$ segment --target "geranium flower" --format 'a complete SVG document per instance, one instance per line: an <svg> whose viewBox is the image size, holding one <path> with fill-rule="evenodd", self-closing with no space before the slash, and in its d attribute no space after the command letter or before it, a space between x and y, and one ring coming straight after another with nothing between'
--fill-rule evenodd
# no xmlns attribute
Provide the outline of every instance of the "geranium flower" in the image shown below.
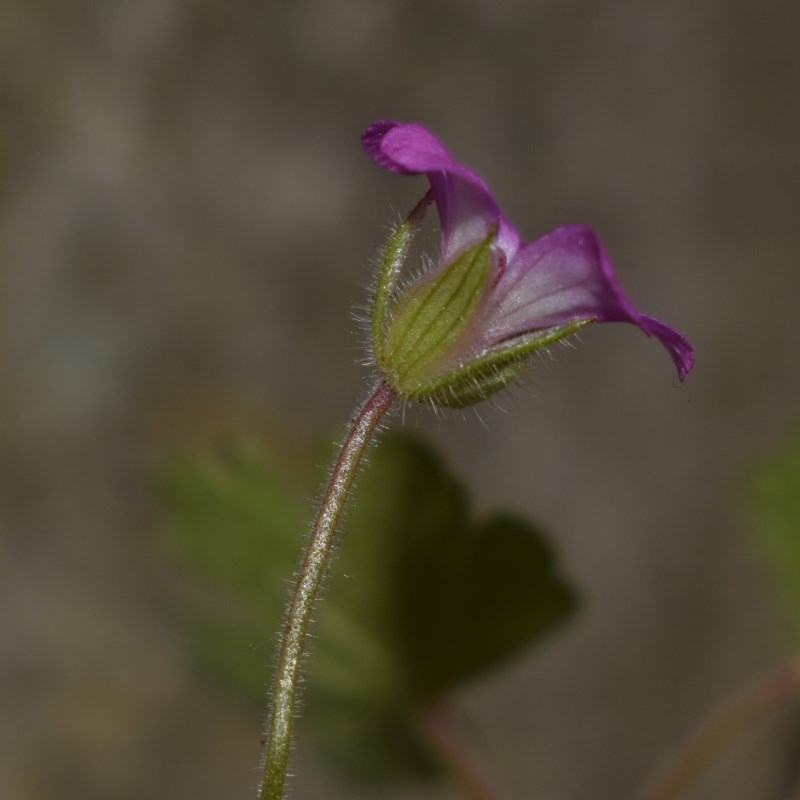
<svg viewBox="0 0 800 800"><path fill-rule="evenodd" d="M694 365L694 353L687 339L663 322L640 313L622 291L607 252L595 232L585 225L566 225L526 245L500 209L481 177L455 160L441 142L423 126L379 120L362 134L363 148L376 164L398 175L427 175L431 191L393 235L385 250L376 287L373 320L373 348L375 360L386 381L403 397L454 406L471 405L506 385L521 370L529 354L594 322L628 322L658 339L671 355L682 381ZM409 286L401 290L399 277L413 233L431 199L436 204L441 226L440 253L435 265Z"/></svg>

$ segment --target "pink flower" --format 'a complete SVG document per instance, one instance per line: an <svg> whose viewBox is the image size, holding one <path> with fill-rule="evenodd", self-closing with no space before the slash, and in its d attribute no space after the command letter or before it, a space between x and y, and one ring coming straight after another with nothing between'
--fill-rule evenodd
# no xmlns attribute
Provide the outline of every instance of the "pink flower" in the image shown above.
<svg viewBox="0 0 800 800"><path fill-rule="evenodd" d="M376 164L398 175L427 175L441 224L441 243L438 263L403 294L396 292L396 274L407 249L396 237L389 243L378 287L373 341L376 360L389 382L403 394L418 399L432 398L448 405L467 405L504 386L521 368L523 356L592 322L628 322L660 341L672 358L682 381L695 364L694 353L687 339L663 322L639 312L623 292L606 251L595 232L585 225L565 225L526 245L500 209L481 177L456 161L440 141L422 126L379 120L362 134L363 148ZM407 222L412 227L424 211L423 203Z"/></svg>

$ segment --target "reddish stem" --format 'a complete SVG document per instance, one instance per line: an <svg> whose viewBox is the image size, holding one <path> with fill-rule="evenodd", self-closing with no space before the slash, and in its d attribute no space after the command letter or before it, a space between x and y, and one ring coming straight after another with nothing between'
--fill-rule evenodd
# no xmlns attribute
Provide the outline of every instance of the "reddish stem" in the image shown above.
<svg viewBox="0 0 800 800"><path fill-rule="evenodd" d="M293 724L297 711L297 699L302 661L305 652L310 622L321 586L328 568L339 521L352 489L362 458L384 416L398 398L396 392L382 381L375 389L355 417L345 438L325 489L314 524L309 535L291 596L278 651L276 671L271 694L271 707L266 730L266 748L263 760L263 780L258 793L259 800L282 800L284 795Z"/></svg>
<svg viewBox="0 0 800 800"><path fill-rule="evenodd" d="M454 783L469 800L498 800L470 759L454 732L448 712L444 704L438 703L425 708L418 717L426 740Z"/></svg>
<svg viewBox="0 0 800 800"><path fill-rule="evenodd" d="M636 796L637 800L675 800L700 777L703 772L738 736L758 723L772 711L800 693L800 659L795 659L787 664L783 664L758 677L710 714L689 737L669 762Z"/></svg>

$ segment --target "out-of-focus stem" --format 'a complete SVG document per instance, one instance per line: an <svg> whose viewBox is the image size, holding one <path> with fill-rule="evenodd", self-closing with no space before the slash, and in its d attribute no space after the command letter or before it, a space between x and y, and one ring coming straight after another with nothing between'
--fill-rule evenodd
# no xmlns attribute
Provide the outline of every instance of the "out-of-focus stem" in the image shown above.
<svg viewBox="0 0 800 800"><path fill-rule="evenodd" d="M702 773L726 747L742 733L755 725L770 712L800 693L800 658L772 669L756 679L731 698L709 716L687 740L668 764L636 796L636 800L675 800L699 778Z"/></svg>
<svg viewBox="0 0 800 800"><path fill-rule="evenodd" d="M447 710L443 704L436 704L425 709L418 715L422 731L429 746L453 782L467 800L498 800L476 768L453 731Z"/></svg>
<svg viewBox="0 0 800 800"><path fill-rule="evenodd" d="M283 800L296 706L302 659L305 652L307 633L319 590L327 570L339 521L354 482L361 460L382 418L395 402L397 395L391 387L383 382L378 385L355 417L345 438L322 497L315 521L307 540L304 553L296 578L283 628L271 696L271 704L266 733L266 747L263 762L263 779L258 796L262 800Z"/></svg>

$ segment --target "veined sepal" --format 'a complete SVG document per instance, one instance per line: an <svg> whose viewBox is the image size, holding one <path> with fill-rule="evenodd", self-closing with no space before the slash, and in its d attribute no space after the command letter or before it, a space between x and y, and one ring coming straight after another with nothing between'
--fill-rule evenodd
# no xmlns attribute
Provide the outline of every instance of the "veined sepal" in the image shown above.
<svg viewBox="0 0 800 800"><path fill-rule="evenodd" d="M387 310L393 301L402 268L408 255L411 244L427 209L433 200L433 193L429 190L391 235L381 254L379 268L373 294L372 335L372 346L375 362L379 368L384 369L383 359L384 345L386 340Z"/></svg>
<svg viewBox="0 0 800 800"><path fill-rule="evenodd" d="M494 259L493 244L496 234L494 229L484 240L467 250L444 269L422 279L412 286L396 303L384 325L384 336L376 360L387 380L402 396L411 396L439 377L446 368L459 341L469 328L489 283Z"/></svg>
<svg viewBox="0 0 800 800"><path fill-rule="evenodd" d="M462 408L481 402L494 393L503 389L518 376L527 363L528 357L537 350L569 337L593 320L580 320L573 323L520 336L494 346L482 354L465 362L433 381L406 395L407 399L420 402L432 402L436 405L454 408Z"/></svg>

